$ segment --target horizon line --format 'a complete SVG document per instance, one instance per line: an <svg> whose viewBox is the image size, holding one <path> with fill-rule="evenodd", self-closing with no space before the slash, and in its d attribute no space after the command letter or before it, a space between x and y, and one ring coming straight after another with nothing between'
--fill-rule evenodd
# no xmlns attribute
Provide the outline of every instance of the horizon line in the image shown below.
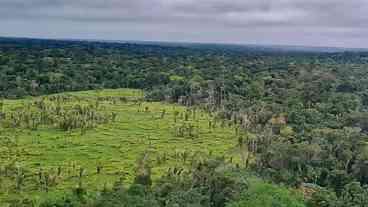
<svg viewBox="0 0 368 207"><path fill-rule="evenodd" d="M0 38L17 39L24 39L45 40L68 41L76 41L93 42L128 43L159 43L182 44L187 44L210 45L215 45L242 46L247 47L245 46L281 47L289 47L297 49L297 48L314 49L333 49L341 51L339 52L344 52L344 50L368 52L368 48L362 47L356 47L324 46L308 45L298 44L292 45L294 44L275 44L269 43L271 44L259 43L261 44L253 43L242 43L236 42L232 43L224 42L209 42L189 41L185 41L177 40L179 41L157 40L129 40L107 39L103 39L81 38L66 38L68 37L63 38L43 37L18 36L4 36L0 35Z"/></svg>

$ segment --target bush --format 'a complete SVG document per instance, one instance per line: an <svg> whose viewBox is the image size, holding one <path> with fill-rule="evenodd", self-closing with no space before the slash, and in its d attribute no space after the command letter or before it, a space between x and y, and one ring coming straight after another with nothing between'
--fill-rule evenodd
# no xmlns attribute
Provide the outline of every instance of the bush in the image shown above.
<svg viewBox="0 0 368 207"><path fill-rule="evenodd" d="M145 99L148 101L164 101L166 99L166 95L168 95L167 92L168 91L164 89L166 88L156 88L150 91L146 94Z"/></svg>
<svg viewBox="0 0 368 207"><path fill-rule="evenodd" d="M244 193L241 199L237 202L233 202L226 206L230 207L305 207L303 199L298 194L290 192L287 188L257 181L250 186L249 190Z"/></svg>

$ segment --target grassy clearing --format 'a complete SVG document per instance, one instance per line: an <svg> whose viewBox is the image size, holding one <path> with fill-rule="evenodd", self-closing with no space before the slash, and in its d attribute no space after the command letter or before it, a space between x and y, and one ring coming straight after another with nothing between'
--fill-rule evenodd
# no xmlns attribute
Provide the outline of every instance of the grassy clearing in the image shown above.
<svg viewBox="0 0 368 207"><path fill-rule="evenodd" d="M122 177L127 184L133 180L137 159L144 153L148 153L153 166L153 180L167 170L168 166L182 166L189 163L193 160L200 160L203 154L211 154L229 157L237 157L233 149L237 142L234 128L226 126L213 126L215 122L210 115L199 110L187 111L186 107L170 104L141 102L142 92L138 90L120 89L117 90L108 90L90 91L61 94L73 98L64 104L71 106L78 104L85 105L95 103L97 99L102 110L107 113L117 113L116 121L107 124L103 124L88 130L83 134L77 129L70 131L64 131L52 126L41 126L36 130L21 128L0 128L0 165L2 174L0 180L0 201L4 202L20 196L38 200L50 196L58 196L76 185L82 180L84 186L91 190L100 190L105 186L109 186ZM21 100L4 100L3 112L11 111L33 101L38 98L28 98ZM37 179L40 173L51 177L53 182L46 193ZM16 187L17 182L17 168L25 172L18 190ZM6 166L13 166L12 172L6 172ZM101 168L101 172L97 173L97 167ZM83 177L79 178L82 170ZM185 128L184 133L180 128ZM5 176L4 173L13 175Z"/></svg>
<svg viewBox="0 0 368 207"><path fill-rule="evenodd" d="M229 204L228 207L277 207L305 207L304 199L301 193L283 186L280 186L269 183L254 177L252 177L249 180L250 185L248 190L242 195L240 200Z"/></svg>

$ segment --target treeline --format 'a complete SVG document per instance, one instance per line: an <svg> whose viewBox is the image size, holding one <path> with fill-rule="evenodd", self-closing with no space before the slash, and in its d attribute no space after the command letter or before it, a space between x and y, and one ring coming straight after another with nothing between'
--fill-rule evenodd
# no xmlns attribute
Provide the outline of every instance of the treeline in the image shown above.
<svg viewBox="0 0 368 207"><path fill-rule="evenodd" d="M143 155L136 170L136 176L133 184L127 184L122 176L111 186L104 185L99 192L90 191L83 186L82 178L71 192L64 195L63 197L46 199L40 203L35 203L31 200L24 199L12 201L11 206L30 207L34 206L47 207L79 207L88 206L92 207L117 206L142 207L146 206L163 207L179 206L180 207L194 206L203 207L241 207L245 206L260 207L266 206L305 207L323 206L332 207L361 206L367 206L368 202L368 187L363 187L357 182L353 182L343 187L339 198L334 194L327 190L321 189L316 193L310 194L313 196L306 200L302 197L300 192L294 192L286 187L274 185L258 179L243 170L220 158L214 159L207 159L202 162L198 162L190 168L172 167L153 185L151 178L150 164L144 161ZM83 171L80 172L82 177Z"/></svg>
<svg viewBox="0 0 368 207"><path fill-rule="evenodd" d="M291 53L270 53L254 50L236 51L221 49L213 49L206 47L202 49L196 49L189 47L169 47L154 45L146 45L88 42L45 40L12 39L0 39L0 97L15 98L30 95L48 94L66 91L72 91L102 88L137 88L150 89L168 86L172 98L177 99L182 95L186 95L204 85L212 85L210 81L216 83L220 81L226 88L227 93L232 93L257 98L258 93L263 92L258 90L265 81L270 81L288 76L289 72L302 70L307 73L313 69L326 69L338 72L339 78L343 77L353 69L354 75L365 75L358 73L359 69L367 63L367 54L361 53L333 54ZM353 90L359 82L348 80L340 85L340 90Z"/></svg>
<svg viewBox="0 0 368 207"><path fill-rule="evenodd" d="M178 167L171 168L159 179L155 185L152 185L149 163L144 163L144 155L137 166L136 177L133 184L129 185L125 183L124 178L118 179L113 186L104 186L99 193L92 192L85 188L80 183L73 191L62 198L56 199L50 199L43 202L38 206L44 207L69 206L78 207L82 206L101 207L107 206L112 207L124 206L135 207L151 206L155 207L176 206L180 207L195 206L215 207L228 206L251 206L255 207L262 206L262 202L252 199L256 196L266 201L275 205L295 207L304 207L303 200L297 193L291 193L284 187L279 187L259 181L253 182L249 182L248 175L243 172L229 163L220 158L216 159L207 159L203 162L198 162L189 169ZM37 206L32 201L23 200L13 202L12 206Z"/></svg>

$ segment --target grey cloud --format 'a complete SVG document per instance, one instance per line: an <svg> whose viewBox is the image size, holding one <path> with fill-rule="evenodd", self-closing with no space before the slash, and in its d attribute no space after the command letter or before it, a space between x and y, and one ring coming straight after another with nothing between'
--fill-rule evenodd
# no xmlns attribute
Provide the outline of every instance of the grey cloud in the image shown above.
<svg viewBox="0 0 368 207"><path fill-rule="evenodd" d="M129 38L150 39L154 37L163 40L202 41L234 42L245 43L259 42L263 43L318 44L325 42L331 46L368 46L367 36L368 20L368 0L363 0L0 0L0 24L15 25L37 24L46 26L40 31L34 31L37 27L27 27L21 28L13 27L4 32L0 31L0 35L11 34L17 35L22 34L40 34L44 36L48 36L50 25L59 25L58 32L53 35L59 37L79 37L84 34L78 27L71 31L67 28L76 25L87 25L91 32L101 39L112 38L110 32L115 32L116 37L123 40L129 33Z"/></svg>

